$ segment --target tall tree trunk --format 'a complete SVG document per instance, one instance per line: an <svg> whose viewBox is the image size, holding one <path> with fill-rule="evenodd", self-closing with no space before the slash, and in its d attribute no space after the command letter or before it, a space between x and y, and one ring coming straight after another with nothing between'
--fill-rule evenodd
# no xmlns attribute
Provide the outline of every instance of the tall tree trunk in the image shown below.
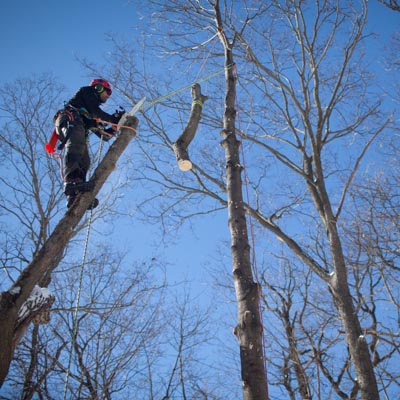
<svg viewBox="0 0 400 400"><path fill-rule="evenodd" d="M341 242L337 231L336 222L330 222L331 227L328 230L330 238L331 251L333 258L334 273L331 278L330 285L337 309L338 313L342 320L345 329L346 339L354 367L362 400L377 400L380 398L376 379L367 342L362 330L358 316L354 306L348 283L346 265L344 260Z"/></svg>
<svg viewBox="0 0 400 400"><path fill-rule="evenodd" d="M375 400L379 399L379 392L375 374L367 342L363 334L360 321L354 306L348 281L348 274L343 250L337 224L337 217L333 212L329 196L326 187L321 158L321 146L313 146L313 167L305 162L308 179L306 181L315 206L323 222L327 232L330 248L334 273L329 276L328 283L331 290L338 313L344 325L346 340L355 370L357 383L363 400Z"/></svg>
<svg viewBox="0 0 400 400"><path fill-rule="evenodd" d="M223 30L218 1L216 1L215 6L217 27L220 39L224 47L225 57L226 96L223 129L221 133L223 138L222 145L225 151L228 207L229 227L231 235L231 247L233 276L238 307L238 323L234 331L239 341L240 347L241 371L243 394L244 400L268 400L268 392L263 347L263 332L259 309L260 295L259 285L254 281L251 265L249 244L246 219L246 212L243 202L241 168L239 153L240 142L236 139L235 124L236 77L234 72L233 53Z"/></svg>
<svg viewBox="0 0 400 400"><path fill-rule="evenodd" d="M14 347L13 341L19 311L36 285L56 267L61 255L74 233L74 228L83 217L87 209L115 167L118 159L134 136L134 131L127 129L121 129L121 134L112 145L92 176L91 181L96 182L93 192L81 194L78 199L66 213L30 264L25 268L13 286L7 291L1 293L0 300L0 388L6 378L13 355ZM124 124L133 128L137 128L138 120L134 117L128 117Z"/></svg>

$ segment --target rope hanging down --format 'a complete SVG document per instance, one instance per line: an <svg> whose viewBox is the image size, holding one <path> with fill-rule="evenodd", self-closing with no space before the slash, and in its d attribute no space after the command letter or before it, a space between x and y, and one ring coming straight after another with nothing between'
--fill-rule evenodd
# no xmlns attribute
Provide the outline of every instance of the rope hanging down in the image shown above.
<svg viewBox="0 0 400 400"><path fill-rule="evenodd" d="M81 293L83 284L84 270L86 259L87 253L91 227L93 214L93 208L90 209L88 224L86 234L84 247L80 269L80 275L77 294L75 304L74 312L72 321L73 325L71 345L66 373L64 388L63 400L66 400L67 391L72 361L72 356L74 348L76 343L76 339L78 331L78 315ZM103 146L103 141L101 137L98 154L98 160L97 164L99 165Z"/></svg>

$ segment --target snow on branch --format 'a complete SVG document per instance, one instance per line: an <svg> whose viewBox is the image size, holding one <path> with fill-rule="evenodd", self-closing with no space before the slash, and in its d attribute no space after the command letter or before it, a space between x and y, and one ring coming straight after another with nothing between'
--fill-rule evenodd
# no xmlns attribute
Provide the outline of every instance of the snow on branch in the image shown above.
<svg viewBox="0 0 400 400"><path fill-rule="evenodd" d="M46 288L42 288L37 285L36 284L31 293L18 312L15 328L14 339L15 345L22 338L31 321L37 324L41 324L48 323L50 319L50 309L55 300L55 296Z"/></svg>

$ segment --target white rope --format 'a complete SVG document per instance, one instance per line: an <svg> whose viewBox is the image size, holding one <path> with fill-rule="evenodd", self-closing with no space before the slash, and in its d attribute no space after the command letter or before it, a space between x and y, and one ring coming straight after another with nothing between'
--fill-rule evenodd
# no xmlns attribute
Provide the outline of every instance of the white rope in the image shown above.
<svg viewBox="0 0 400 400"><path fill-rule="evenodd" d="M93 208L91 208L90 211L87 229L86 234L85 243L83 252L81 265L79 282L78 289L74 311L73 318L73 326L71 346L66 374L64 387L63 400L67 400L67 391L70 373L72 361L72 356L74 348L76 343L76 339L78 331L78 315L81 293L83 284L84 270L89 241L93 212ZM103 138L101 137L98 155L97 163L99 164L103 146Z"/></svg>

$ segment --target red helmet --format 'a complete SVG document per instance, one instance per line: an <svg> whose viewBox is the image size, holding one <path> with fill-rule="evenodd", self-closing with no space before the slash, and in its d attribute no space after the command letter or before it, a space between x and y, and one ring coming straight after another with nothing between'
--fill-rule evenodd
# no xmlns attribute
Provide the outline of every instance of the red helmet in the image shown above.
<svg viewBox="0 0 400 400"><path fill-rule="evenodd" d="M90 82L89 86L94 86L96 89L99 94L105 90L106 90L110 96L112 94L112 90L110 85L106 80L99 78L97 79L95 79Z"/></svg>

